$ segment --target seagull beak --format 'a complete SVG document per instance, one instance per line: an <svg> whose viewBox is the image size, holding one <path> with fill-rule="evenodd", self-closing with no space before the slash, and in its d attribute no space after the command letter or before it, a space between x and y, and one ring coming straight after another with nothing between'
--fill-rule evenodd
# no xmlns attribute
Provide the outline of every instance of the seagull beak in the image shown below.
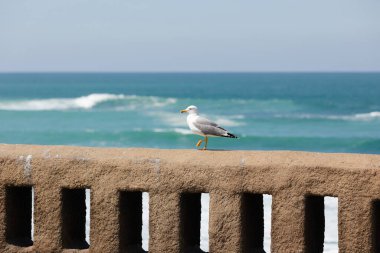
<svg viewBox="0 0 380 253"><path fill-rule="evenodd" d="M184 113L189 111L185 109L183 110L181 110L180 113Z"/></svg>

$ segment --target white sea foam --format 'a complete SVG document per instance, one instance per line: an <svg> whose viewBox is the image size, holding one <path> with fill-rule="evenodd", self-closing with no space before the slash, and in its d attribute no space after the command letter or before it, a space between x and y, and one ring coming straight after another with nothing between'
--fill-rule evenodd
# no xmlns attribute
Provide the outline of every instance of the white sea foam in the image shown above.
<svg viewBox="0 0 380 253"><path fill-rule="evenodd" d="M117 107L117 110L132 110L145 109L156 108L160 108L173 104L177 102L177 99L173 98L165 98L153 96L144 96L128 95L130 96L125 96L125 99L128 100L128 103Z"/></svg>
<svg viewBox="0 0 380 253"><path fill-rule="evenodd" d="M226 118L219 118L214 121L219 125L223 127L229 127L238 126L242 125L242 123Z"/></svg>
<svg viewBox="0 0 380 253"><path fill-rule="evenodd" d="M21 111L39 111L58 110L81 109L88 109L92 108L98 104L106 101L124 99L125 97L124 95L120 95L108 94L92 94L85 96L74 98L60 98L40 99L0 102L0 110Z"/></svg>
<svg viewBox="0 0 380 253"><path fill-rule="evenodd" d="M146 112L146 114L153 117L157 117L159 120L168 125L174 127L187 127L186 118L186 117L178 113L169 112L161 111L153 111L155 112L149 111L151 112Z"/></svg>
<svg viewBox="0 0 380 253"><path fill-rule="evenodd" d="M339 120L358 121L368 121L376 119L380 119L380 112L378 112L374 111L376 112L363 113L359 114L347 115L333 115L321 116L321 118L331 119L332 120Z"/></svg>
<svg viewBox="0 0 380 253"><path fill-rule="evenodd" d="M0 101L0 110L17 111L45 111L56 110L89 109L93 108L98 105L110 101L125 100L125 104L114 107L120 110L134 110L142 107L145 108L157 108L172 104L176 102L176 98L163 98L151 96L145 96L127 95L119 94L97 93L88 95L75 98L58 98L40 99L22 100L4 101Z"/></svg>
<svg viewBox="0 0 380 253"><path fill-rule="evenodd" d="M173 132L178 133L183 135L187 135L192 134L191 130L189 129L180 128L168 129L157 128L153 129L153 132L160 133L166 133Z"/></svg>
<svg viewBox="0 0 380 253"><path fill-rule="evenodd" d="M239 120L245 119L245 116L240 114L236 114L238 115L232 115L228 117L231 119L241 119Z"/></svg>
<svg viewBox="0 0 380 253"><path fill-rule="evenodd" d="M275 117L280 118L284 118L305 119L319 119L336 120L357 121L369 121L377 119L380 119L380 112L376 111L373 112L365 113L349 115L329 115L309 114L304 114L292 115L288 114L284 115L275 115Z"/></svg>
<svg viewBox="0 0 380 253"><path fill-rule="evenodd" d="M183 135L187 135L192 134L192 131L190 129L176 128L173 130L177 133L179 133Z"/></svg>
<svg viewBox="0 0 380 253"><path fill-rule="evenodd" d="M160 128L155 128L154 127L153 132L158 133L167 132L167 130Z"/></svg>
<svg viewBox="0 0 380 253"><path fill-rule="evenodd" d="M163 122L173 127L183 127L187 128L186 117L187 116L182 116L177 113L167 112L161 111L157 112L148 112L148 115L152 116L157 117ZM245 116L241 115L237 115L237 117L233 116L226 116L214 115L211 117L204 115L206 117L215 122L222 127L232 127L244 125L244 123L240 121ZM239 119L239 120L235 120L235 119Z"/></svg>
<svg viewBox="0 0 380 253"><path fill-rule="evenodd" d="M374 111L374 112L359 114L355 114L354 117L355 119L364 120L368 120L377 119L375 118L380 119L380 111Z"/></svg>

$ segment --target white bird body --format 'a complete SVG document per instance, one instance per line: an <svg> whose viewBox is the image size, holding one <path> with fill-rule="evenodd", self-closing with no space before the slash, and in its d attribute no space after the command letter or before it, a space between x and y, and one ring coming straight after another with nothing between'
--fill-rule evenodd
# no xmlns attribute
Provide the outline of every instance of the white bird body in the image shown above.
<svg viewBox="0 0 380 253"><path fill-rule="evenodd" d="M205 145L204 149L208 149L207 148L208 137L220 137L237 138L237 137L218 125L217 123L211 121L206 118L199 116L197 107L192 105L192 106L187 107L185 110L181 110L181 113L186 112L188 113L187 119L187 123L191 131L195 134L205 137ZM196 146L199 147L203 140L199 140Z"/></svg>
<svg viewBox="0 0 380 253"><path fill-rule="evenodd" d="M206 135L202 133L194 124L195 121L196 123L197 118L201 117L200 116L196 114L189 114L187 117L187 123L190 129L193 133L201 136L205 136Z"/></svg>

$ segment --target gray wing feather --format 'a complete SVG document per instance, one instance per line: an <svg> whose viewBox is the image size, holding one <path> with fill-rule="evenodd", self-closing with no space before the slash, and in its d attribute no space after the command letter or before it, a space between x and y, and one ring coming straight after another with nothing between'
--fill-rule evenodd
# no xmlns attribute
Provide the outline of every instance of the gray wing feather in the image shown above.
<svg viewBox="0 0 380 253"><path fill-rule="evenodd" d="M220 127L215 123L205 118L199 116L194 124L202 133L206 135L221 136L226 136L227 132L226 130Z"/></svg>
<svg viewBox="0 0 380 253"><path fill-rule="evenodd" d="M216 127L218 127L218 125L214 122L211 121L206 118L202 117L198 117L196 120L196 123L206 125L210 125Z"/></svg>

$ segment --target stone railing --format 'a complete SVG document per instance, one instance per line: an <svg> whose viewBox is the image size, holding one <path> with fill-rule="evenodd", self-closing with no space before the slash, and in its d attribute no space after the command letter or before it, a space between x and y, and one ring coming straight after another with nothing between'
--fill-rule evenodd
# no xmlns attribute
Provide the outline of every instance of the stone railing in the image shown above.
<svg viewBox="0 0 380 253"><path fill-rule="evenodd" d="M0 209L0 252L143 252L141 234L142 192L149 192L149 251L162 253L177 252L200 252L200 193L210 193L209 242L210 252L263 252L263 194L272 194L271 252L322 252L324 236L324 196L338 196L339 210L339 252L380 252L380 155L329 154L298 152L209 151L183 150L89 148L73 147L13 145L0 145ZM91 188L91 212L90 247L85 240L85 188ZM31 237L32 202L33 203L34 237Z"/></svg>

